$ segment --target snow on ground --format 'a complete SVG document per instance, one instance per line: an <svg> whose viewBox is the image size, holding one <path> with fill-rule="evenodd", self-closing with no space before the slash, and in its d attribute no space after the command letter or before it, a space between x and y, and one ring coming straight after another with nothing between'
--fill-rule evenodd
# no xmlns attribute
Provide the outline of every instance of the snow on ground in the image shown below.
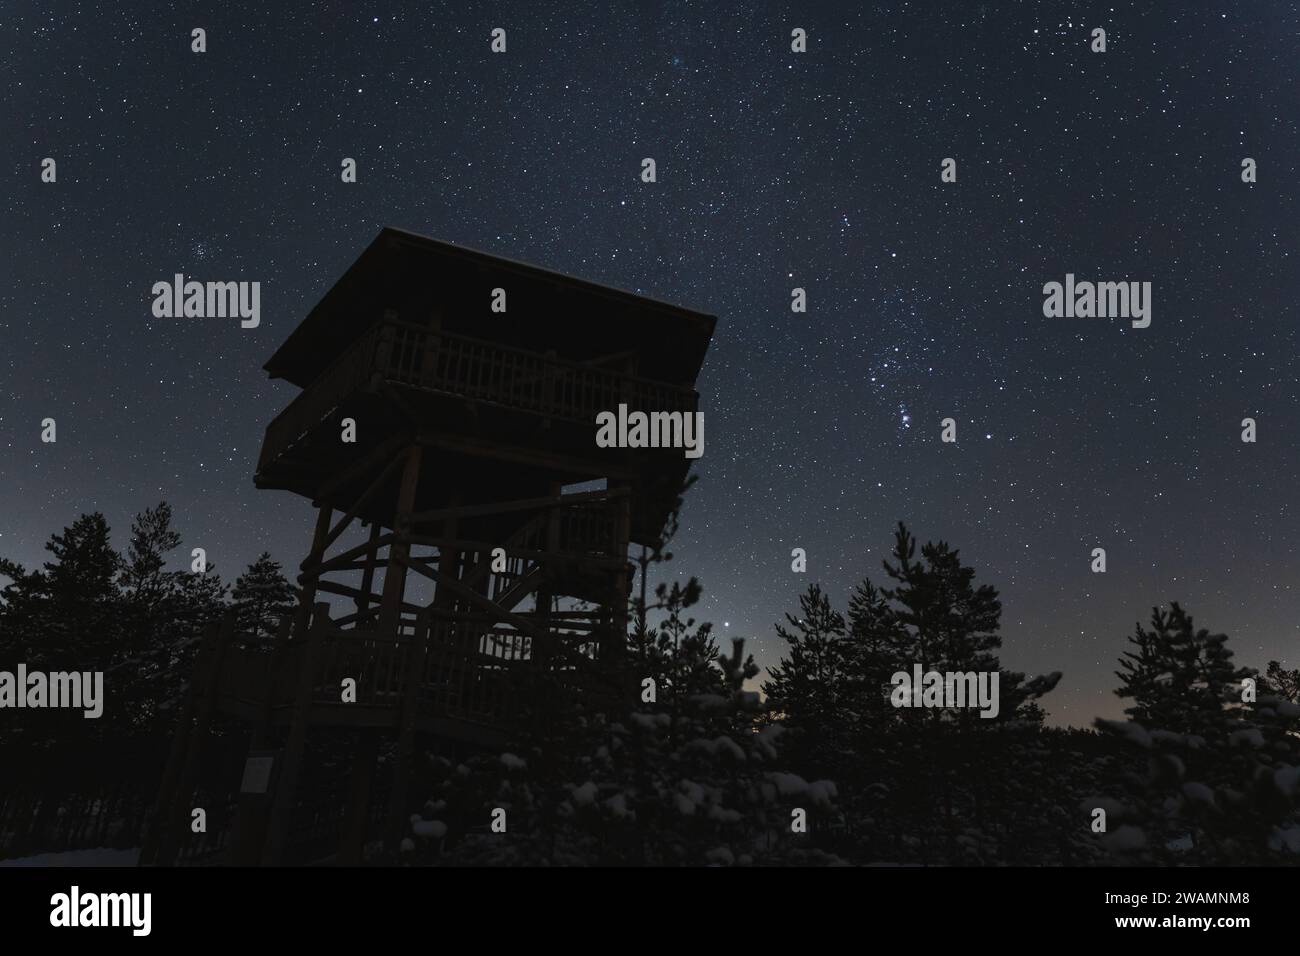
<svg viewBox="0 0 1300 956"><path fill-rule="evenodd" d="M140 849L117 850L106 848L92 849L40 854L33 856L10 859L0 859L0 867L132 867L137 865Z"/></svg>
<svg viewBox="0 0 1300 956"><path fill-rule="evenodd" d="M440 839L446 836L447 830L447 826L440 821L434 820L418 820L412 824L412 830L415 835L424 838Z"/></svg>
<svg viewBox="0 0 1300 956"><path fill-rule="evenodd" d="M1270 848L1280 850L1284 848L1293 853L1300 853L1300 826L1294 826L1284 830L1275 828L1269 842Z"/></svg>

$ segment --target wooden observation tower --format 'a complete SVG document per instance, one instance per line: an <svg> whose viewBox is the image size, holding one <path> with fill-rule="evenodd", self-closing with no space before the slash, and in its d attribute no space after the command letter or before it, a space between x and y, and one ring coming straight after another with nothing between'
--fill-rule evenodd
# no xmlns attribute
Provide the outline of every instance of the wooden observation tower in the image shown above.
<svg viewBox="0 0 1300 956"><path fill-rule="evenodd" d="M595 441L597 413L631 410L695 413L699 401L695 385L714 327L715 317L386 227L268 361L265 370L303 390L267 427L255 478L257 488L288 490L311 501L318 515L299 578L301 603L270 654L240 648L229 620L205 642L166 776L146 862L170 863L188 827L194 766L213 717L233 718L253 727L237 814L234 862L284 863L300 792L309 729L347 728L356 741L338 859L357 862L373 815L371 784L380 747L394 747L385 837L391 849L410 810L409 768L420 738L463 748L498 746L515 726L511 675L563 657L578 693L625 644L630 544L655 544L677 499L690 463L680 448L600 448ZM347 680L355 681L354 700L343 700Z"/></svg>

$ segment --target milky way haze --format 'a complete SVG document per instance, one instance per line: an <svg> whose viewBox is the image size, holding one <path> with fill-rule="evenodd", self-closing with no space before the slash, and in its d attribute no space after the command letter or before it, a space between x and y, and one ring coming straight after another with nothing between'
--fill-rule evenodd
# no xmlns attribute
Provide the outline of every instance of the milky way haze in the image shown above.
<svg viewBox="0 0 1300 956"><path fill-rule="evenodd" d="M760 663L774 663L782 648L772 628L809 582L821 582L843 610L850 587L866 573L878 579L896 521L952 544L1003 597L1004 665L1031 673L1061 669L1065 680L1044 702L1057 723L1118 714L1113 664L1135 622L1155 604L1179 599L1204 626L1227 632L1241 664L1297 660L1300 433L1296 371L1300 14L1292 3L978 5L949 4L434 4L338 3L310 16L277 4L124 5L112 8L9 4L0 14L4 188L0 192L0 555L39 565L45 540L84 511L103 510L123 547L131 515L166 498L189 547L202 546L228 581L265 548L293 568L306 552L312 521L308 502L251 485L264 427L298 390L267 379L260 366L384 225L393 225L717 314L718 329L700 380L709 435L673 564L705 584L702 616L725 634L749 636ZM260 322L154 318L150 287L174 276L260 282ZM1044 286L1069 274L1091 281L1151 282L1152 322L1044 315ZM42 418L58 420L58 444L40 443ZM489 32L507 29L508 53L491 54ZM790 572L793 547L807 549L808 574ZM1107 549L1107 574L1090 573L1092 548ZM190 52L191 28L207 29L207 53ZM958 443L940 442L940 420L956 419ZM790 52L793 28L807 29L808 53ZM42 158L57 159L57 183L40 182ZM1107 52L1090 52L1092 28L1107 29ZM792 288L807 289L808 312L791 312ZM1257 419L1258 442L1241 442L1242 418ZM357 183L341 182L342 158L357 159ZM957 159L957 182L939 181L943 158ZM642 158L656 159L657 183L640 181ZM1242 183L1243 158L1257 160L1258 182Z"/></svg>

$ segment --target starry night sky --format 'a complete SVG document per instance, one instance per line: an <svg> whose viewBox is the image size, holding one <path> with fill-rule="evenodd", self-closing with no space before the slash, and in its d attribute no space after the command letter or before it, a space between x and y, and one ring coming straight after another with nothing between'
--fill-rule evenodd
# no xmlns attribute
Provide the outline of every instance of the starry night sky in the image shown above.
<svg viewBox="0 0 1300 956"><path fill-rule="evenodd" d="M1045 702L1055 723L1118 715L1113 668L1127 636L1154 604L1178 599L1210 629L1227 631L1241 664L1300 663L1297 340L1300 11L1292 2L1126 3L608 3L442 3L202 4L5 4L0 13L0 151L0 554L38 566L46 539L84 511L103 510L123 548L132 515L164 498L174 505L187 550L201 545L229 581L264 548L295 569L313 527L309 503L251 485L264 427L298 391L267 379L260 366L384 224L401 227L717 314L720 324L699 382L708 428L700 482L688 499L674 567L703 581L703 613L723 635L747 635L761 664L781 651L772 628L811 580L822 583L843 610L852 583L879 572L900 518L923 540L945 538L1002 594L1005 667L1066 675ZM197 279L261 281L262 325L243 331L236 319L153 319L150 286L178 272ZM1042 286L1070 272L1081 280L1151 280L1155 305L1150 329L1120 319L1044 318ZM940 443L940 419L958 419L958 444ZM1107 548L1108 573L1090 573L1091 548ZM40 420L58 420L58 444L40 443ZM808 289L808 314L791 313L792 287ZM791 548L808 550L808 574L790 572ZM792 28L808 30L809 53L790 53ZM358 183L340 182L342 157L358 160ZM191 28L207 29L208 53L190 52ZM507 29L508 53L490 53L489 32ZM43 157L57 159L58 183L39 182ZM1240 442L1245 416L1258 419L1258 444ZM958 160L958 182L940 183L942 158ZM1108 52L1088 50L1095 26L1107 29ZM657 160L658 183L639 181L645 156ZM1240 181L1245 156L1258 160L1258 183Z"/></svg>

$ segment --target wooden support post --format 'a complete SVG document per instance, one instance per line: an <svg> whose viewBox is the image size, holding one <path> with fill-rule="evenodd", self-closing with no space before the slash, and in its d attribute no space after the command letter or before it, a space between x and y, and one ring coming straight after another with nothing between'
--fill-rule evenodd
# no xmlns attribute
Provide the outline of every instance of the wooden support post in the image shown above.
<svg viewBox="0 0 1300 956"><path fill-rule="evenodd" d="M318 508L318 515L310 553L300 566L303 572L300 588L298 612L293 633L295 637L302 637L309 625L309 612L315 602L317 581L319 577L319 566L330 529L332 510L331 506L321 503Z"/></svg>
<svg viewBox="0 0 1300 956"><path fill-rule="evenodd" d="M216 707L221 661L234 633L234 611L230 609L224 613L219 627L208 633L209 644L202 676L202 684L195 707L195 723L192 735L185 745L185 758L167 807L164 827L158 842L155 863L162 866L172 866L179 848L180 835L189 822L193 808L188 805L194 788L204 747Z"/></svg>
<svg viewBox="0 0 1300 956"><path fill-rule="evenodd" d="M140 866L155 863L171 814L182 769L193 734L193 726L200 689L205 682L220 625L219 621L211 621L206 627L195 660L189 691L186 695L181 714L171 740L168 757L149 827L138 861Z"/></svg>
<svg viewBox="0 0 1300 956"><path fill-rule="evenodd" d="M419 368L419 382L433 381L437 376L437 368L438 360L441 349L441 333L442 318L439 312L435 311L431 316L428 322L428 334L424 336L423 348Z"/></svg>
<svg viewBox="0 0 1300 956"><path fill-rule="evenodd" d="M410 551L409 529L409 518L414 509L421 465L422 449L418 443L411 445L403 473L394 522L394 539L390 547L388 564L386 568L379 623L381 634L397 634L407 568L405 563Z"/></svg>
<svg viewBox="0 0 1300 956"><path fill-rule="evenodd" d="M361 728L355 749L350 784L349 809L339 849L338 862L343 865L354 866L361 865L369 821L369 809L372 784L378 759L379 741L379 731L375 728Z"/></svg>
<svg viewBox="0 0 1300 956"><path fill-rule="evenodd" d="M313 551L313 558L319 561L329 546L341 536L356 518L366 503L384 483L395 469L401 464L403 459L400 454L396 454L372 480L365 490L356 498L353 504L333 528L329 530L323 540L319 541Z"/></svg>
<svg viewBox="0 0 1300 956"><path fill-rule="evenodd" d="M628 603L632 578L632 571L628 556L631 521L631 500L629 496L622 496L611 501L616 516L613 547L621 562L621 569L614 575L611 614L611 633L602 641L599 653L602 659L608 659L613 655L621 655L627 647L628 622Z"/></svg>
<svg viewBox="0 0 1300 956"><path fill-rule="evenodd" d="M259 724L252 737L252 745L256 750L269 746L273 732L274 712L277 702L275 698L278 674L287 655L293 626L294 616L288 613L282 616L268 668L268 679Z"/></svg>
<svg viewBox="0 0 1300 956"><path fill-rule="evenodd" d="M405 436L397 435L383 442L370 452L355 460L352 464L341 470L332 473L331 477L317 488L317 500L331 499L342 489L373 474L394 460L394 456L400 457L400 453L409 440Z"/></svg>
<svg viewBox="0 0 1300 956"><path fill-rule="evenodd" d="M272 806L267 848L263 858L264 863L277 866L282 863L292 821L298 780L304 753L316 673L316 664L330 623L328 605L320 603L315 605L312 623L305 640L304 652L300 660L299 680L287 743L282 758Z"/></svg>
<svg viewBox="0 0 1300 956"><path fill-rule="evenodd" d="M552 415L558 410L558 403L556 397L555 363L557 355L556 350L550 349L544 353L542 396L543 413L542 426L543 430L548 429L552 426Z"/></svg>
<svg viewBox="0 0 1300 956"><path fill-rule="evenodd" d="M242 783L237 799L230 861L237 866L255 866L260 862L268 826L270 807L270 792L242 792ZM258 722L251 735L245 770L249 767L248 760L254 757L264 758L272 751L274 734L274 719L278 678L287 656L295 614L284 614L278 629L274 648L268 662L266 692Z"/></svg>
<svg viewBox="0 0 1300 956"><path fill-rule="evenodd" d="M549 662L560 649L555 644L557 639L550 629L550 620L554 591L552 576L557 570L556 565L544 558L541 564L543 582L536 592L536 630L538 635L534 637L531 658L538 666L548 666ZM553 506L548 511L543 551L553 555L560 550L561 524L561 507ZM558 482L551 485L549 492L552 497L558 500L562 494L562 485Z"/></svg>
<svg viewBox="0 0 1300 956"><path fill-rule="evenodd" d="M454 544L438 544L439 557L437 571L445 579L459 579L458 560L462 551ZM445 541L452 542L456 540L459 521L455 510L459 503L459 495L453 495L449 503L450 512L442 520L442 537ZM435 591L432 606L442 610L453 610L456 606L456 595L448 588L439 583L435 585Z"/></svg>
<svg viewBox="0 0 1300 956"><path fill-rule="evenodd" d="M393 354L397 330L393 324L398 318L396 310L386 309L384 315L384 323L381 327L375 354L374 369L371 375L370 387L377 390L389 374L394 365Z"/></svg>
<svg viewBox="0 0 1300 956"><path fill-rule="evenodd" d="M429 653L430 614L427 610L418 614L414 637L406 644L407 652L403 680L400 727L385 838L385 851L391 857L396 857L407 819L407 805L411 766L415 755L415 727L419 698L419 689L424 678L426 661Z"/></svg>
<svg viewBox="0 0 1300 956"><path fill-rule="evenodd" d="M371 523L367 550L365 556L365 563L360 590L362 594L357 597L355 601L358 615L364 615L369 609L371 595L373 588L375 566L378 559L378 541L381 531L381 525L377 521Z"/></svg>

